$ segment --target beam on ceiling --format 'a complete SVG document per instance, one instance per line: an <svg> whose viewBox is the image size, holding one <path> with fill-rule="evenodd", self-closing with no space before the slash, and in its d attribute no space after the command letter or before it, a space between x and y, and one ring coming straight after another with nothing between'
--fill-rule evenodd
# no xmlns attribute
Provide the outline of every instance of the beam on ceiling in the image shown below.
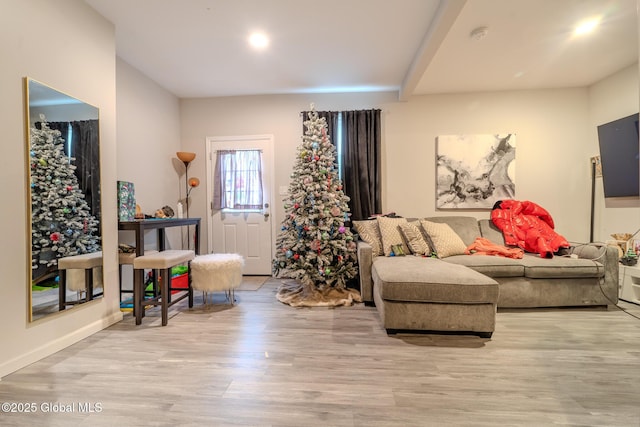
<svg viewBox="0 0 640 427"><path fill-rule="evenodd" d="M437 10L429 26L421 45L416 54L399 90L399 101L407 101L410 97L433 59L446 36L464 7L468 0L441 0Z"/></svg>

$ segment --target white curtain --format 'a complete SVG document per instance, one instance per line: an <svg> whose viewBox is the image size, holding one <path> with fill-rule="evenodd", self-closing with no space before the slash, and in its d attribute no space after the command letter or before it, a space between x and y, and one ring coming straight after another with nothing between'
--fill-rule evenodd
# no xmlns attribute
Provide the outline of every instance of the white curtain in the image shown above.
<svg viewBox="0 0 640 427"><path fill-rule="evenodd" d="M249 209L263 209L262 160L262 150L219 150L216 154L216 164L214 180L214 209L234 209L238 210Z"/></svg>

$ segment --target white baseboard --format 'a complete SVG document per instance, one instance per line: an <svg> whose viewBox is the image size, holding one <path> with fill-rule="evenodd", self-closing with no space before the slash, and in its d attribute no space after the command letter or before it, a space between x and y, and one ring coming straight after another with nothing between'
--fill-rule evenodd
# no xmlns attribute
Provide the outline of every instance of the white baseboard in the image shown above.
<svg viewBox="0 0 640 427"><path fill-rule="evenodd" d="M47 343L0 365L0 382L3 377L59 351L120 321L123 319L123 313L118 311L104 318L98 320L57 339Z"/></svg>

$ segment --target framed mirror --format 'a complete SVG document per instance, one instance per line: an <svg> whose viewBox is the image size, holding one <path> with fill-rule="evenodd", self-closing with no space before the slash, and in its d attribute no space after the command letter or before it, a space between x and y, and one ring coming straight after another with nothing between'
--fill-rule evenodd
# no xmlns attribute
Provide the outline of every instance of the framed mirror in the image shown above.
<svg viewBox="0 0 640 427"><path fill-rule="evenodd" d="M103 296L101 232L99 117L99 110L95 107L25 76L27 155L26 173L29 191L28 206L30 226L29 314L30 321L41 319L48 315L67 310Z"/></svg>

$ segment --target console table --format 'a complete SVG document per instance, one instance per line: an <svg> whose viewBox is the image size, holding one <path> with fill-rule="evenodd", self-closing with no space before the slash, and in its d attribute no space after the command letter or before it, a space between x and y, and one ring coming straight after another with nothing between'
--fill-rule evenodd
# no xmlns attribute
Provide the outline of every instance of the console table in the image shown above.
<svg viewBox="0 0 640 427"><path fill-rule="evenodd" d="M174 227L195 225L195 235L194 239L195 249L195 253L199 255L200 231L201 218L153 218L151 219L144 219L129 221L120 221L118 225L118 230L127 230L135 232L136 250L136 256L140 256L144 254L144 236L146 231L155 229L157 230L158 246L159 251L165 250L165 228Z"/></svg>
<svg viewBox="0 0 640 427"><path fill-rule="evenodd" d="M117 224L119 230L135 232L135 236L136 256L144 255L145 244L144 239L146 230L157 230L157 246L158 251L164 251L166 244L165 239L166 235L165 228L187 226L195 225L194 247L195 255L199 255L200 237L200 218L153 218L151 219L142 219L130 221L121 221ZM144 270L134 270L134 290L136 287L135 282L144 283ZM134 301L136 296L134 291Z"/></svg>

